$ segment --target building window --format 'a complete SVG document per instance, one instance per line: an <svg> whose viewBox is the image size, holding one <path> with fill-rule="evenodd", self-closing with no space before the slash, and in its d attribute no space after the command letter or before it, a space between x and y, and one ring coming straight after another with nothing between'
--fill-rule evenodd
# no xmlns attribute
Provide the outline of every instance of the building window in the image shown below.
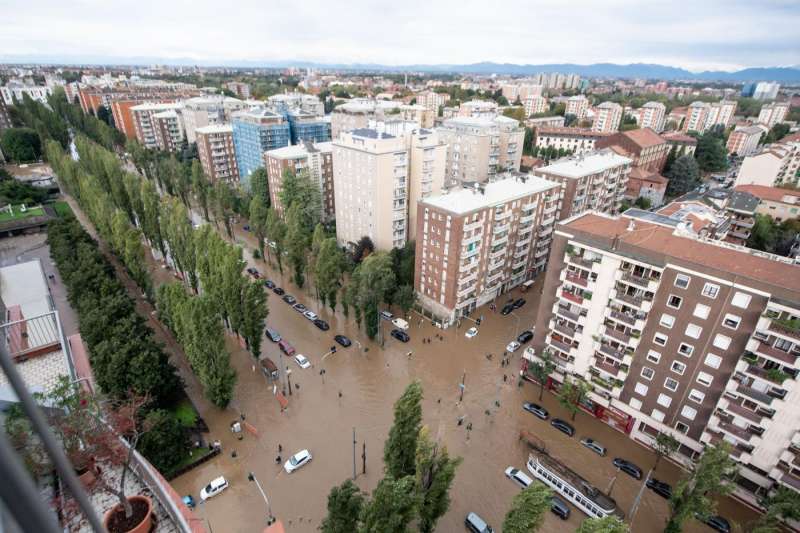
<svg viewBox="0 0 800 533"><path fill-rule="evenodd" d="M693 315L696 317L703 319L707 319L709 315L710 311L710 307L706 305L701 304L697 304L694 310Z"/></svg>
<svg viewBox="0 0 800 533"><path fill-rule="evenodd" d="M660 360L661 355L660 353L653 350L649 350L646 356L646 359L651 362L657 364Z"/></svg>
<svg viewBox="0 0 800 533"><path fill-rule="evenodd" d="M675 321L675 317L671 315L667 314L662 314L660 321L660 325L666 328L671 329L673 326Z"/></svg>
<svg viewBox="0 0 800 533"><path fill-rule="evenodd" d="M751 300L751 295L741 292L736 292L731 302L732 305L740 308L745 309L748 307Z"/></svg>
<svg viewBox="0 0 800 533"><path fill-rule="evenodd" d="M691 278L687 275L682 274L678 274L675 279L674 284L677 288L686 289L689 285Z"/></svg>
<svg viewBox="0 0 800 533"><path fill-rule="evenodd" d="M683 363L678 361L673 361L672 365L671 366L671 371L672 371L680 375L684 373L686 368L686 364Z"/></svg>
<svg viewBox="0 0 800 533"><path fill-rule="evenodd" d="M713 375L701 371L698 374L696 381L702 385L707 387L710 386L713 381Z"/></svg>
<svg viewBox="0 0 800 533"><path fill-rule="evenodd" d="M640 395L642 396L646 396L649 389L649 387L641 382L637 382L636 386L635 387L635 392Z"/></svg>
<svg viewBox="0 0 800 533"><path fill-rule="evenodd" d="M682 422L677 422L675 426L676 431L680 433L684 434L688 433L689 427L688 425Z"/></svg>
<svg viewBox="0 0 800 533"><path fill-rule="evenodd" d="M679 309L681 306L682 302L682 298L678 296L673 295L669 295L668 301L667 302L667 306L675 309Z"/></svg>
<svg viewBox="0 0 800 533"><path fill-rule="evenodd" d="M630 406L636 410L640 410L642 406L642 401L636 398L630 398L628 402Z"/></svg>
<svg viewBox="0 0 800 533"><path fill-rule="evenodd" d="M689 394L689 399L699 404L702 404L704 400L705 396L705 394L695 389L692 389Z"/></svg>
<svg viewBox="0 0 800 533"><path fill-rule="evenodd" d="M673 392L677 390L678 386L678 381L672 378L666 378L666 379L664 383L664 387Z"/></svg>
<svg viewBox="0 0 800 533"><path fill-rule="evenodd" d="M663 422L665 418L665 413L664 413L657 409L653 409L651 415L653 419L659 422Z"/></svg>
<svg viewBox="0 0 800 533"><path fill-rule="evenodd" d="M693 324L688 324L685 331L686 335L692 338L697 339L699 338L702 332L702 328L700 326Z"/></svg>
<svg viewBox="0 0 800 533"><path fill-rule="evenodd" d="M651 381L655 374L655 371L651 368L646 366L642 368L641 375L644 378Z"/></svg>
<svg viewBox="0 0 800 533"><path fill-rule="evenodd" d="M694 420L697 414L697 410L687 405L685 405L681 411L681 416L688 419L689 420Z"/></svg>
<svg viewBox="0 0 800 533"><path fill-rule="evenodd" d="M713 354L709 353L706 357L704 363L705 365L715 369L719 369L722 359L720 356Z"/></svg>
<svg viewBox="0 0 800 533"><path fill-rule="evenodd" d="M665 335L660 333L656 333L654 336L653 342L658 345L661 346L665 346L669 338Z"/></svg>
<svg viewBox="0 0 800 533"><path fill-rule="evenodd" d="M672 401L671 397L665 394L661 393L659 395L657 399L657 403L662 406L667 408L671 405L671 401Z"/></svg>
<svg viewBox="0 0 800 533"><path fill-rule="evenodd" d="M681 343L678 349L678 353L684 356L689 357L693 354L694 347L685 343Z"/></svg>
<svg viewBox="0 0 800 533"><path fill-rule="evenodd" d="M736 330L741 322L741 318L735 315L730 314L726 314L723 320L723 325L728 328Z"/></svg>
<svg viewBox="0 0 800 533"><path fill-rule="evenodd" d="M717 334L714 339L713 344L714 346L723 350L727 350L731 342L731 338L724 335Z"/></svg>
<svg viewBox="0 0 800 533"><path fill-rule="evenodd" d="M716 298L719 292L719 286L711 283L706 283L703 289L701 294L706 297L714 299Z"/></svg>

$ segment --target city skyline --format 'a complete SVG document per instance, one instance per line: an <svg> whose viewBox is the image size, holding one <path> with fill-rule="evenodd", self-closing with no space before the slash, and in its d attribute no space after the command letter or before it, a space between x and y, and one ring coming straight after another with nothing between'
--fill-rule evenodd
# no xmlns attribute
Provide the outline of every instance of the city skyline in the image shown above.
<svg viewBox="0 0 800 533"><path fill-rule="evenodd" d="M482 6L444 2L429 6L414 2L400 6L356 2L335 13L317 0L300 4L280 2L270 7L246 2L239 7L245 18L232 13L230 24L220 24L217 3L193 2L191 12L185 6L160 4L143 10L140 3L122 2L112 6L89 1L76 6L45 2L29 4L14 0L5 8L0 30L0 61L38 57L71 61L112 59L161 58L164 62L193 60L203 64L298 62L398 65L472 64L487 61L520 64L579 63L654 63L696 71L711 70L731 71L749 67L800 65L800 37L793 31L800 22L800 7L791 2L776 1L753 5L743 2L649 6L645 15L632 0L617 0L600 8L582 0L565 9L558 2L519 3L502 12L489 12ZM108 24L118 12L126 12L126 25ZM337 34L337 28L349 28L346 35ZM303 32L298 33L297 21L302 21ZM510 13L528 14L521 17L509 17ZM141 40L142 29L150 36Z"/></svg>

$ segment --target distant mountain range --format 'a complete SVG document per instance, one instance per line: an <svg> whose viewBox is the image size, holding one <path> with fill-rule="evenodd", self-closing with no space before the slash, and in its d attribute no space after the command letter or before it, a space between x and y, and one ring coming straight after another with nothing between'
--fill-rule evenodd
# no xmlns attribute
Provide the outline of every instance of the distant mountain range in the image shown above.
<svg viewBox="0 0 800 533"><path fill-rule="evenodd" d="M245 68L280 68L291 67L359 71L388 72L465 73L486 75L495 74L525 75L546 72L574 73L583 77L600 78L631 78L735 82L758 81L775 81L783 83L800 83L800 65L784 67L754 67L732 72L722 71L693 72L680 68L656 64L635 63L629 64L598 63L583 65L569 63L557 64L519 64L484 62L469 64L418 64L394 66L370 63L322 63L284 60L276 61L242 60L228 60L220 62L200 61L189 58L125 57L104 57L100 56L72 57L37 55L22 56L0 55L0 63L92 65L161 65Z"/></svg>

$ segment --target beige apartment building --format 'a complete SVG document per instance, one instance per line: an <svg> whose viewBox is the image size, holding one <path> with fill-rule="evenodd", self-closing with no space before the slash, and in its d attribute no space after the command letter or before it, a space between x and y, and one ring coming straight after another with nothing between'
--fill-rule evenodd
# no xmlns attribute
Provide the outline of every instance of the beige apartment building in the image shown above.
<svg viewBox="0 0 800 533"><path fill-rule="evenodd" d="M184 124L187 142L191 144L197 141L195 130L206 126L222 124L230 122L231 113L240 110L246 109L247 105L244 101L230 97L212 95L208 96L189 98L183 102L183 108L181 112Z"/></svg>
<svg viewBox="0 0 800 533"><path fill-rule="evenodd" d="M238 168L233 141L232 126L228 124L214 124L195 129L198 156L206 176L213 182L221 180L238 186L239 177Z"/></svg>
<svg viewBox="0 0 800 533"><path fill-rule="evenodd" d="M558 184L534 176L512 173L488 182L452 189L446 193L421 200L415 223L417 227L415 278L415 287L421 305L446 327L464 315L529 279L546 267L554 225L557 218L561 189Z"/></svg>
<svg viewBox="0 0 800 533"><path fill-rule="evenodd" d="M416 94L416 104L422 106L438 115L438 111L440 107L445 106L450 99L450 95L446 93L439 93L431 91Z"/></svg>
<svg viewBox="0 0 800 533"><path fill-rule="evenodd" d="M636 119L637 123L640 128L649 128L659 133L663 130L665 125L666 109L665 105L660 102L651 101L646 103L637 109L629 110L628 114Z"/></svg>
<svg viewBox="0 0 800 533"><path fill-rule="evenodd" d="M778 142L765 146L762 151L744 159L737 175L735 183L736 186L753 184L771 187L786 184L797 186L800 182L800 132L785 137Z"/></svg>
<svg viewBox="0 0 800 533"><path fill-rule="evenodd" d="M576 116L579 121L586 117L588 111L589 105L588 99L582 95L576 95L568 98L566 102L565 115L570 114Z"/></svg>
<svg viewBox="0 0 800 533"><path fill-rule="evenodd" d="M534 174L562 184L564 189L559 214L559 221L590 210L608 213L617 213L625 194L633 160L620 155L607 148L588 154L568 157L560 159L549 165L534 169Z"/></svg>
<svg viewBox="0 0 800 533"><path fill-rule="evenodd" d="M416 224L419 202L427 198L441 194L445 187L445 183L447 156L447 146L436 131L420 129L406 136L410 162L408 188L408 240L416 239L417 228Z"/></svg>
<svg viewBox="0 0 800 533"><path fill-rule="evenodd" d="M335 213L335 199L333 175L333 147L331 142L314 143L306 140L296 145L292 145L264 152L264 166L267 172L271 205L282 218L285 214L285 208L280 199L283 186L284 172L288 170L295 174L299 172L307 172L312 182L317 184L321 193L322 207L321 219L325 221L333 220Z"/></svg>
<svg viewBox="0 0 800 533"><path fill-rule="evenodd" d="M473 183L486 181L499 173L519 170L521 161L525 131L516 120L503 116L495 116L491 118L482 118L458 117L447 120L437 130L440 137L447 145L446 185L461 183Z"/></svg>
<svg viewBox="0 0 800 533"><path fill-rule="evenodd" d="M542 150L551 147L557 150L562 149L577 155L593 152L597 141L612 134L607 132L599 132L584 128L566 127L547 127L544 126L535 128L534 137L534 145Z"/></svg>
<svg viewBox="0 0 800 533"><path fill-rule="evenodd" d="M748 156L753 154L758 150L760 137L765 134L766 130L763 126L758 125L754 126L738 127L730 134L726 146L728 153L732 154L734 153L740 156Z"/></svg>
<svg viewBox="0 0 800 533"><path fill-rule="evenodd" d="M184 144L186 139L182 116L183 103L146 103L130 107L136 138L145 148L172 152L179 150Z"/></svg>
<svg viewBox="0 0 800 533"><path fill-rule="evenodd" d="M696 101L690 104L687 109L686 119L684 120L682 131L686 132L691 131L695 131L702 133L717 125L721 125L726 128L731 122L735 113L737 105L737 101L723 100L722 101L711 103Z"/></svg>
<svg viewBox="0 0 800 533"><path fill-rule="evenodd" d="M367 128L371 120L383 121L398 113L402 102L396 102L384 100L375 100L367 98L356 98L336 107L331 113L331 140L337 140L341 133L358 129Z"/></svg>
<svg viewBox="0 0 800 533"><path fill-rule="evenodd" d="M532 345L522 357L533 363L548 349L557 365L546 385L556 390L566 381L584 380L592 389L580 407L646 446L652 446L660 433L670 434L681 443L673 458L686 464L700 455L706 444L730 443L740 467L735 494L752 504L779 485L800 491L800 387L797 383L800 372L800 269L789 260L694 236L668 217L645 220L585 213L557 225Z"/></svg>
<svg viewBox="0 0 800 533"><path fill-rule="evenodd" d="M746 193L755 197L760 201L754 213L771 216L776 222L781 222L787 220L800 218L800 191L789 189L756 185L741 185L734 188L737 193Z"/></svg>
<svg viewBox="0 0 800 533"><path fill-rule="evenodd" d="M763 105L758 116L757 122L766 126L770 129L777 124L783 121L788 113L790 107L788 102L775 102L773 103Z"/></svg>
<svg viewBox="0 0 800 533"><path fill-rule="evenodd" d="M457 116L462 117L491 119L498 115L499 111L497 103L489 100L472 100L460 104L458 109Z"/></svg>
<svg viewBox="0 0 800 533"><path fill-rule="evenodd" d="M612 133L617 131L622 118L623 109L619 104L612 102L603 102L594 108L595 115L592 124L592 130L597 132L608 133Z"/></svg>
<svg viewBox="0 0 800 533"><path fill-rule="evenodd" d="M396 115L390 115L390 119L396 116L405 121L413 122L422 128L428 129L433 127L436 116L436 112L421 105L409 105L408 104L399 106L399 113Z"/></svg>
<svg viewBox="0 0 800 533"><path fill-rule="evenodd" d="M526 117L537 114L546 112L549 108L548 102L546 98L540 95L532 95L522 100Z"/></svg>

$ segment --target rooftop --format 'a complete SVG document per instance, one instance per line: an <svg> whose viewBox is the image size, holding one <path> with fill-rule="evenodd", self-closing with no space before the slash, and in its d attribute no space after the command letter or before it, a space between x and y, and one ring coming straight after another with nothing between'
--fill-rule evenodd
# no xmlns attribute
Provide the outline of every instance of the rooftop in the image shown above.
<svg viewBox="0 0 800 533"><path fill-rule="evenodd" d="M613 135L609 132L598 132L587 128L571 127L539 127L537 130L537 136L542 135L559 135L598 138Z"/></svg>
<svg viewBox="0 0 800 533"><path fill-rule="evenodd" d="M652 146L661 145L665 144L666 141L651 128L640 128L637 129L621 132L620 135L624 136L640 147L644 148Z"/></svg>
<svg viewBox="0 0 800 533"><path fill-rule="evenodd" d="M758 185L741 185L734 188L734 192L744 192L763 200L797 205L800 204L800 191L796 190Z"/></svg>
<svg viewBox="0 0 800 533"><path fill-rule="evenodd" d="M23 317L35 317L49 312L53 309L50 298L50 293L41 263L38 259L29 261L0 268L0 295L7 309L19 305ZM0 320L6 319L3 316Z"/></svg>
<svg viewBox="0 0 800 533"><path fill-rule="evenodd" d="M760 202L759 197L756 196L746 191L736 190L730 192L728 199L728 203L726 207L732 210L743 212L751 214L754 213Z"/></svg>
<svg viewBox="0 0 800 533"><path fill-rule="evenodd" d="M132 111L165 111L182 109L184 104L180 103L157 103L149 102L130 107Z"/></svg>
<svg viewBox="0 0 800 533"><path fill-rule="evenodd" d="M697 145L697 138L677 132L663 132L660 136L669 142L673 142L684 143L693 145Z"/></svg>
<svg viewBox="0 0 800 533"><path fill-rule="evenodd" d="M488 182L482 185L482 191L477 187L465 187L449 191L438 196L429 197L419 202L435 207L457 214L463 214L483 208L503 204L516 199L547 190L559 188L559 184L543 178L530 175L507 177Z"/></svg>
<svg viewBox="0 0 800 533"><path fill-rule="evenodd" d="M554 163L535 170L538 172L569 178L575 179L598 173L611 168L632 163L631 159L617 154L613 151L609 149L592 152L587 154L568 157L560 159Z"/></svg>
<svg viewBox="0 0 800 533"><path fill-rule="evenodd" d="M395 138L395 136L385 132L381 132L375 129L365 128L358 128L351 131L351 135L355 136L373 139L391 139Z"/></svg>
<svg viewBox="0 0 800 533"><path fill-rule="evenodd" d="M214 124L194 129L197 134L211 134L228 133L232 133L232 126L229 124Z"/></svg>

